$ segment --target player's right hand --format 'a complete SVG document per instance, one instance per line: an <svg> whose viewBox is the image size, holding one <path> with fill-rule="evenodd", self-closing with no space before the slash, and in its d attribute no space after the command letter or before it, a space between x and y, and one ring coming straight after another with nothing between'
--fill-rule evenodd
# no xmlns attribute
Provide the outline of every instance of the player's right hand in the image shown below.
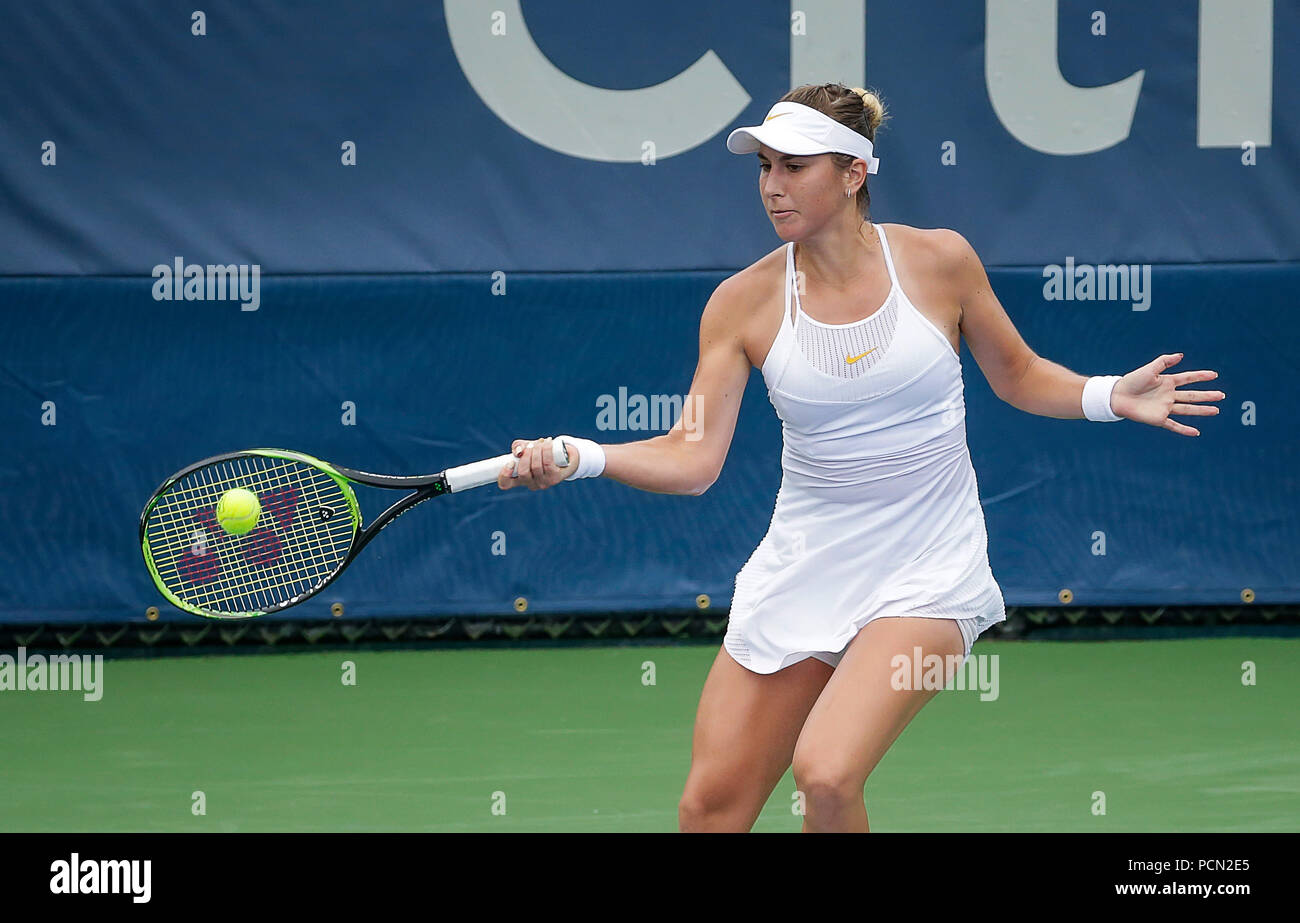
<svg viewBox="0 0 1300 923"><path fill-rule="evenodd" d="M535 440L515 439L511 445L511 453L517 460L504 466L498 477L498 486L504 490L526 485L530 490L544 489L553 486L566 478L576 470L579 454L576 447L566 441L566 447L569 457L569 464L562 467L554 463L552 439L549 437Z"/></svg>

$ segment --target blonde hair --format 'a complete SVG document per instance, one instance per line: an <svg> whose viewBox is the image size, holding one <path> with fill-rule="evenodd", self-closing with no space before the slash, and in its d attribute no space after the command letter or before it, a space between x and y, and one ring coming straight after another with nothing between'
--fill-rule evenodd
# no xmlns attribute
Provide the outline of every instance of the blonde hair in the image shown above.
<svg viewBox="0 0 1300 923"><path fill-rule="evenodd" d="M886 105L874 90L828 83L819 85L807 84L790 90L780 101L790 101L814 108L874 142L877 131L888 118ZM865 178L857 194L857 204L864 219L869 217L869 193ZM839 168L846 169L855 159L852 155L833 153L834 161Z"/></svg>

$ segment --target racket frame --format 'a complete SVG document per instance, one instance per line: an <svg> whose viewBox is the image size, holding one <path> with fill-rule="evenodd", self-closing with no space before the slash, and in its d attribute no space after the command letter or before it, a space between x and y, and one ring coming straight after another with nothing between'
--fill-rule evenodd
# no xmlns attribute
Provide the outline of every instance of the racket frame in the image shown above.
<svg viewBox="0 0 1300 923"><path fill-rule="evenodd" d="M195 462L165 480L153 494L140 515L140 540L146 564L155 585L169 602L186 612L218 620L240 620L271 614L298 604L317 594L334 581L368 543L402 513L433 497L451 492L444 472L433 475L407 477L379 475L334 465L304 453L279 449L259 448L217 455ZM169 589L158 574L149 544L147 530L150 514L167 489L189 475L208 466L243 459L251 456L294 461L312 466L333 479L339 486L348 504L353 526L352 537L348 552L331 572L313 587L286 600L260 610L248 612L216 612L185 602ZM361 512L352 484L394 489L409 489L413 492L397 500L363 528Z"/></svg>
<svg viewBox="0 0 1300 923"><path fill-rule="evenodd" d="M166 479L153 494L140 515L140 540L147 567L156 586L167 600L181 610L208 618L222 620L241 620L279 612L313 597L333 582L375 536L405 512L434 497L493 483L502 467L515 458L509 453L445 470L436 474L413 476L380 475L332 464L305 453L275 448L255 448L210 457L191 464ZM347 554L329 574L308 590L261 610L249 612L213 612L183 601L167 588L158 574L148 540L147 528L149 516L165 491L183 478L207 466L252 456L276 458L307 464L326 474L336 482L347 501L353 525L352 540ZM391 489L411 489L411 493L393 503L357 534L364 522L352 484ZM567 446L557 436L553 441L554 458L561 467L568 464Z"/></svg>

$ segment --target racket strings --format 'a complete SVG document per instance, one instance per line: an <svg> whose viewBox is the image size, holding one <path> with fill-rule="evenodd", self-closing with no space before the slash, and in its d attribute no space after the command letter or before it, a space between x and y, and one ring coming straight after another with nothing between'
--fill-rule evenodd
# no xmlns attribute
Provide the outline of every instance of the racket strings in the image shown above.
<svg viewBox="0 0 1300 923"><path fill-rule="evenodd" d="M246 461L229 471L219 474L209 468L193 474L193 487L181 493L181 502L170 504L161 520L166 524L165 535L175 552L171 555L171 566L159 566L160 575L182 596L203 608L229 610L260 609L277 601L276 587L293 583L296 575L308 582L322 569L319 558L306 558L297 550L298 542L286 542L275 530L291 529L296 521L296 491L283 469L263 471L260 479L251 478L250 464ZM250 535L224 537L212 513L211 501L233 485L248 486L268 502L257 528ZM293 517L277 518L276 496L288 492Z"/></svg>
<svg viewBox="0 0 1300 923"><path fill-rule="evenodd" d="M197 593L199 604L205 608L225 608L216 604L223 598L236 597L241 591L250 595L255 606L236 604L237 609L255 608L261 609L289 598L323 580L342 556L333 554L309 526L310 520L298 518L320 502L319 496L297 488L314 482L288 476L290 469L280 465L278 470L265 472L256 492L269 501L258 528L247 536L232 536L230 544L238 546L238 554L222 556L218 579L198 581ZM201 479L215 489L217 497L232 485L243 486L253 481L250 461L242 458L236 466L241 477L232 480L216 481L210 471Z"/></svg>
<svg viewBox="0 0 1300 923"><path fill-rule="evenodd" d="M181 601L206 611L230 615L264 611L317 587L346 559L357 529L348 488L323 471L301 461L260 456L247 456L217 463L187 474L161 495L146 521L146 536L159 580ZM256 528L246 535L228 535L216 522L214 510L223 493L238 486L254 492L263 506Z"/></svg>
<svg viewBox="0 0 1300 923"><path fill-rule="evenodd" d="M298 487L304 483L300 478L289 482L281 469L270 482L273 488L264 495L277 502L269 503L259 522L266 522L247 536L237 536L242 546L242 558L236 558L237 569L230 576L230 585L218 585L214 589L226 594L239 586L256 587L257 598L263 607L282 601L275 591L296 588L304 578L312 587L326 578L346 553L336 556L332 546L328 548L322 543L316 530L295 527L300 505ZM240 459L238 466L245 477L253 477L248 459ZM317 491L307 502L320 510L324 501ZM337 483L323 474L304 482L311 487L322 477L337 489ZM280 535L288 535L299 540L287 544ZM280 526L279 534L269 527ZM285 598L291 598L297 592L290 592ZM286 491L293 491L286 499ZM337 504L330 509L338 511Z"/></svg>
<svg viewBox="0 0 1300 923"><path fill-rule="evenodd" d="M338 496L322 497L320 490L299 491L323 478L337 490L337 483L319 472L312 478L295 477L292 464L256 471L257 463L244 458L229 471L219 473L209 469L194 473L198 488L185 491L184 503L172 507L167 533L173 548L188 543L188 550L172 555L173 566L160 569L160 575L187 601L204 609L228 612L261 611L313 587L325 579L346 554L351 534L322 534L306 516L322 502L336 501L330 508L338 510ZM232 486L243 486L271 500L256 529L247 536L230 536L214 529L210 503ZM203 522L207 531L187 529L184 505L188 503L192 521Z"/></svg>

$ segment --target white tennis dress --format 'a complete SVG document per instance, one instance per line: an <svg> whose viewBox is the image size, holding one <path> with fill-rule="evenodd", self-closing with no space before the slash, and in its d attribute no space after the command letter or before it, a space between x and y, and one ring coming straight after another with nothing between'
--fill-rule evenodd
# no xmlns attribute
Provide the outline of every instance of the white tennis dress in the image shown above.
<svg viewBox="0 0 1300 923"><path fill-rule="evenodd" d="M794 243L786 247L785 308L780 329L761 370L783 430L782 479L769 530L736 577L725 648L737 662L757 673L771 673L811 656L835 666L860 628L880 616L917 616L958 619L968 654L977 634L1006 618L1004 600L988 563L986 526L966 441L964 395L960 359L947 338L911 302L901 288L883 229L875 224L892 285L884 304L871 316L850 325L825 324L803 315L794 276ZM796 316L788 310L793 289Z"/></svg>

